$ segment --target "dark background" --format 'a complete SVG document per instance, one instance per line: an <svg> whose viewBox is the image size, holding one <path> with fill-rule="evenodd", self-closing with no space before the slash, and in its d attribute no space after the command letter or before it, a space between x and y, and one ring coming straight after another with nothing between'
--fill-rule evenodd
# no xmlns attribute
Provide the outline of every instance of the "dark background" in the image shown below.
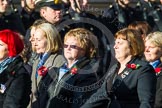
<svg viewBox="0 0 162 108"><path fill-rule="evenodd" d="M92 13L93 13L97 14L95 15L102 14L103 11L111 6L112 2L113 4L115 0L88 0L88 8L86 10ZM17 7L16 8L20 6L20 1L22 0L9 0L13 2L11 3L15 6L13 7ZM136 2L139 0L132 0L132 3L133 5L137 3Z"/></svg>

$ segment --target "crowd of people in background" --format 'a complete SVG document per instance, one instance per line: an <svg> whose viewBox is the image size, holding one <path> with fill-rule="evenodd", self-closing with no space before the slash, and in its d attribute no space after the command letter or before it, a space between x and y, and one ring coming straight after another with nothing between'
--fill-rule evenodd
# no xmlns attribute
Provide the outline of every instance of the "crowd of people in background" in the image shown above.
<svg viewBox="0 0 162 108"><path fill-rule="evenodd" d="M102 14L97 15L86 10L88 5L88 0L21 0L20 7L14 7L11 0L0 0L0 108L162 108L162 0L140 0L132 6L132 0L115 0ZM7 11L10 6L11 11Z"/></svg>

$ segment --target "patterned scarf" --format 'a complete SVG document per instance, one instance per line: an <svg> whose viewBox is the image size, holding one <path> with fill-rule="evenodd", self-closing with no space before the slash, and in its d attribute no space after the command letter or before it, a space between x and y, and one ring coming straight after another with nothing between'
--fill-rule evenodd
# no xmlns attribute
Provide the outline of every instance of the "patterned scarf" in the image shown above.
<svg viewBox="0 0 162 108"><path fill-rule="evenodd" d="M7 69L8 65L16 59L18 57L11 57L13 58L9 58L5 59L1 64L0 62L0 74L4 72L5 69Z"/></svg>

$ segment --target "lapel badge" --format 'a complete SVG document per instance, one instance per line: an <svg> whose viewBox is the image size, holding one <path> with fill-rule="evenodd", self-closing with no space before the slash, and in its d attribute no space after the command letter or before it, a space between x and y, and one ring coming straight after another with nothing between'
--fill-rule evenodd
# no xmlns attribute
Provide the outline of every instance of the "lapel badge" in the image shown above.
<svg viewBox="0 0 162 108"><path fill-rule="evenodd" d="M129 71L125 71L125 72L121 74L121 78L123 79L127 76L129 75Z"/></svg>

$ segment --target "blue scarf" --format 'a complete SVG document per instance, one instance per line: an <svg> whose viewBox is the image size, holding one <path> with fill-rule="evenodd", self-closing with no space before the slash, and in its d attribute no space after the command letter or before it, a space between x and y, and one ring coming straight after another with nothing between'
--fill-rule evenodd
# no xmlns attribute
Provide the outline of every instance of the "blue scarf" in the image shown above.
<svg viewBox="0 0 162 108"><path fill-rule="evenodd" d="M159 60L155 60L157 61L151 62L150 63L153 67L154 68L155 68L162 62Z"/></svg>
<svg viewBox="0 0 162 108"><path fill-rule="evenodd" d="M41 54L39 57L40 60L37 66L37 71L35 76L37 79L38 75L38 69L42 66L43 66L46 61L50 55L52 53L49 52L47 53Z"/></svg>
<svg viewBox="0 0 162 108"><path fill-rule="evenodd" d="M62 66L60 67L59 72L59 76L58 80L60 80L64 74L70 70L73 66L77 65L77 63L87 58L84 57L82 57L80 58L74 62L72 66L68 68L67 65L69 64L66 63Z"/></svg>
<svg viewBox="0 0 162 108"><path fill-rule="evenodd" d="M59 75L58 80L60 80L64 74L70 70L67 66L67 63L64 64L64 65L60 67L59 71Z"/></svg>
<svg viewBox="0 0 162 108"><path fill-rule="evenodd" d="M1 64L0 62L0 75L3 71L4 72L5 69L7 69L8 65L16 59L18 57L11 57L13 58L9 58L5 59Z"/></svg>

